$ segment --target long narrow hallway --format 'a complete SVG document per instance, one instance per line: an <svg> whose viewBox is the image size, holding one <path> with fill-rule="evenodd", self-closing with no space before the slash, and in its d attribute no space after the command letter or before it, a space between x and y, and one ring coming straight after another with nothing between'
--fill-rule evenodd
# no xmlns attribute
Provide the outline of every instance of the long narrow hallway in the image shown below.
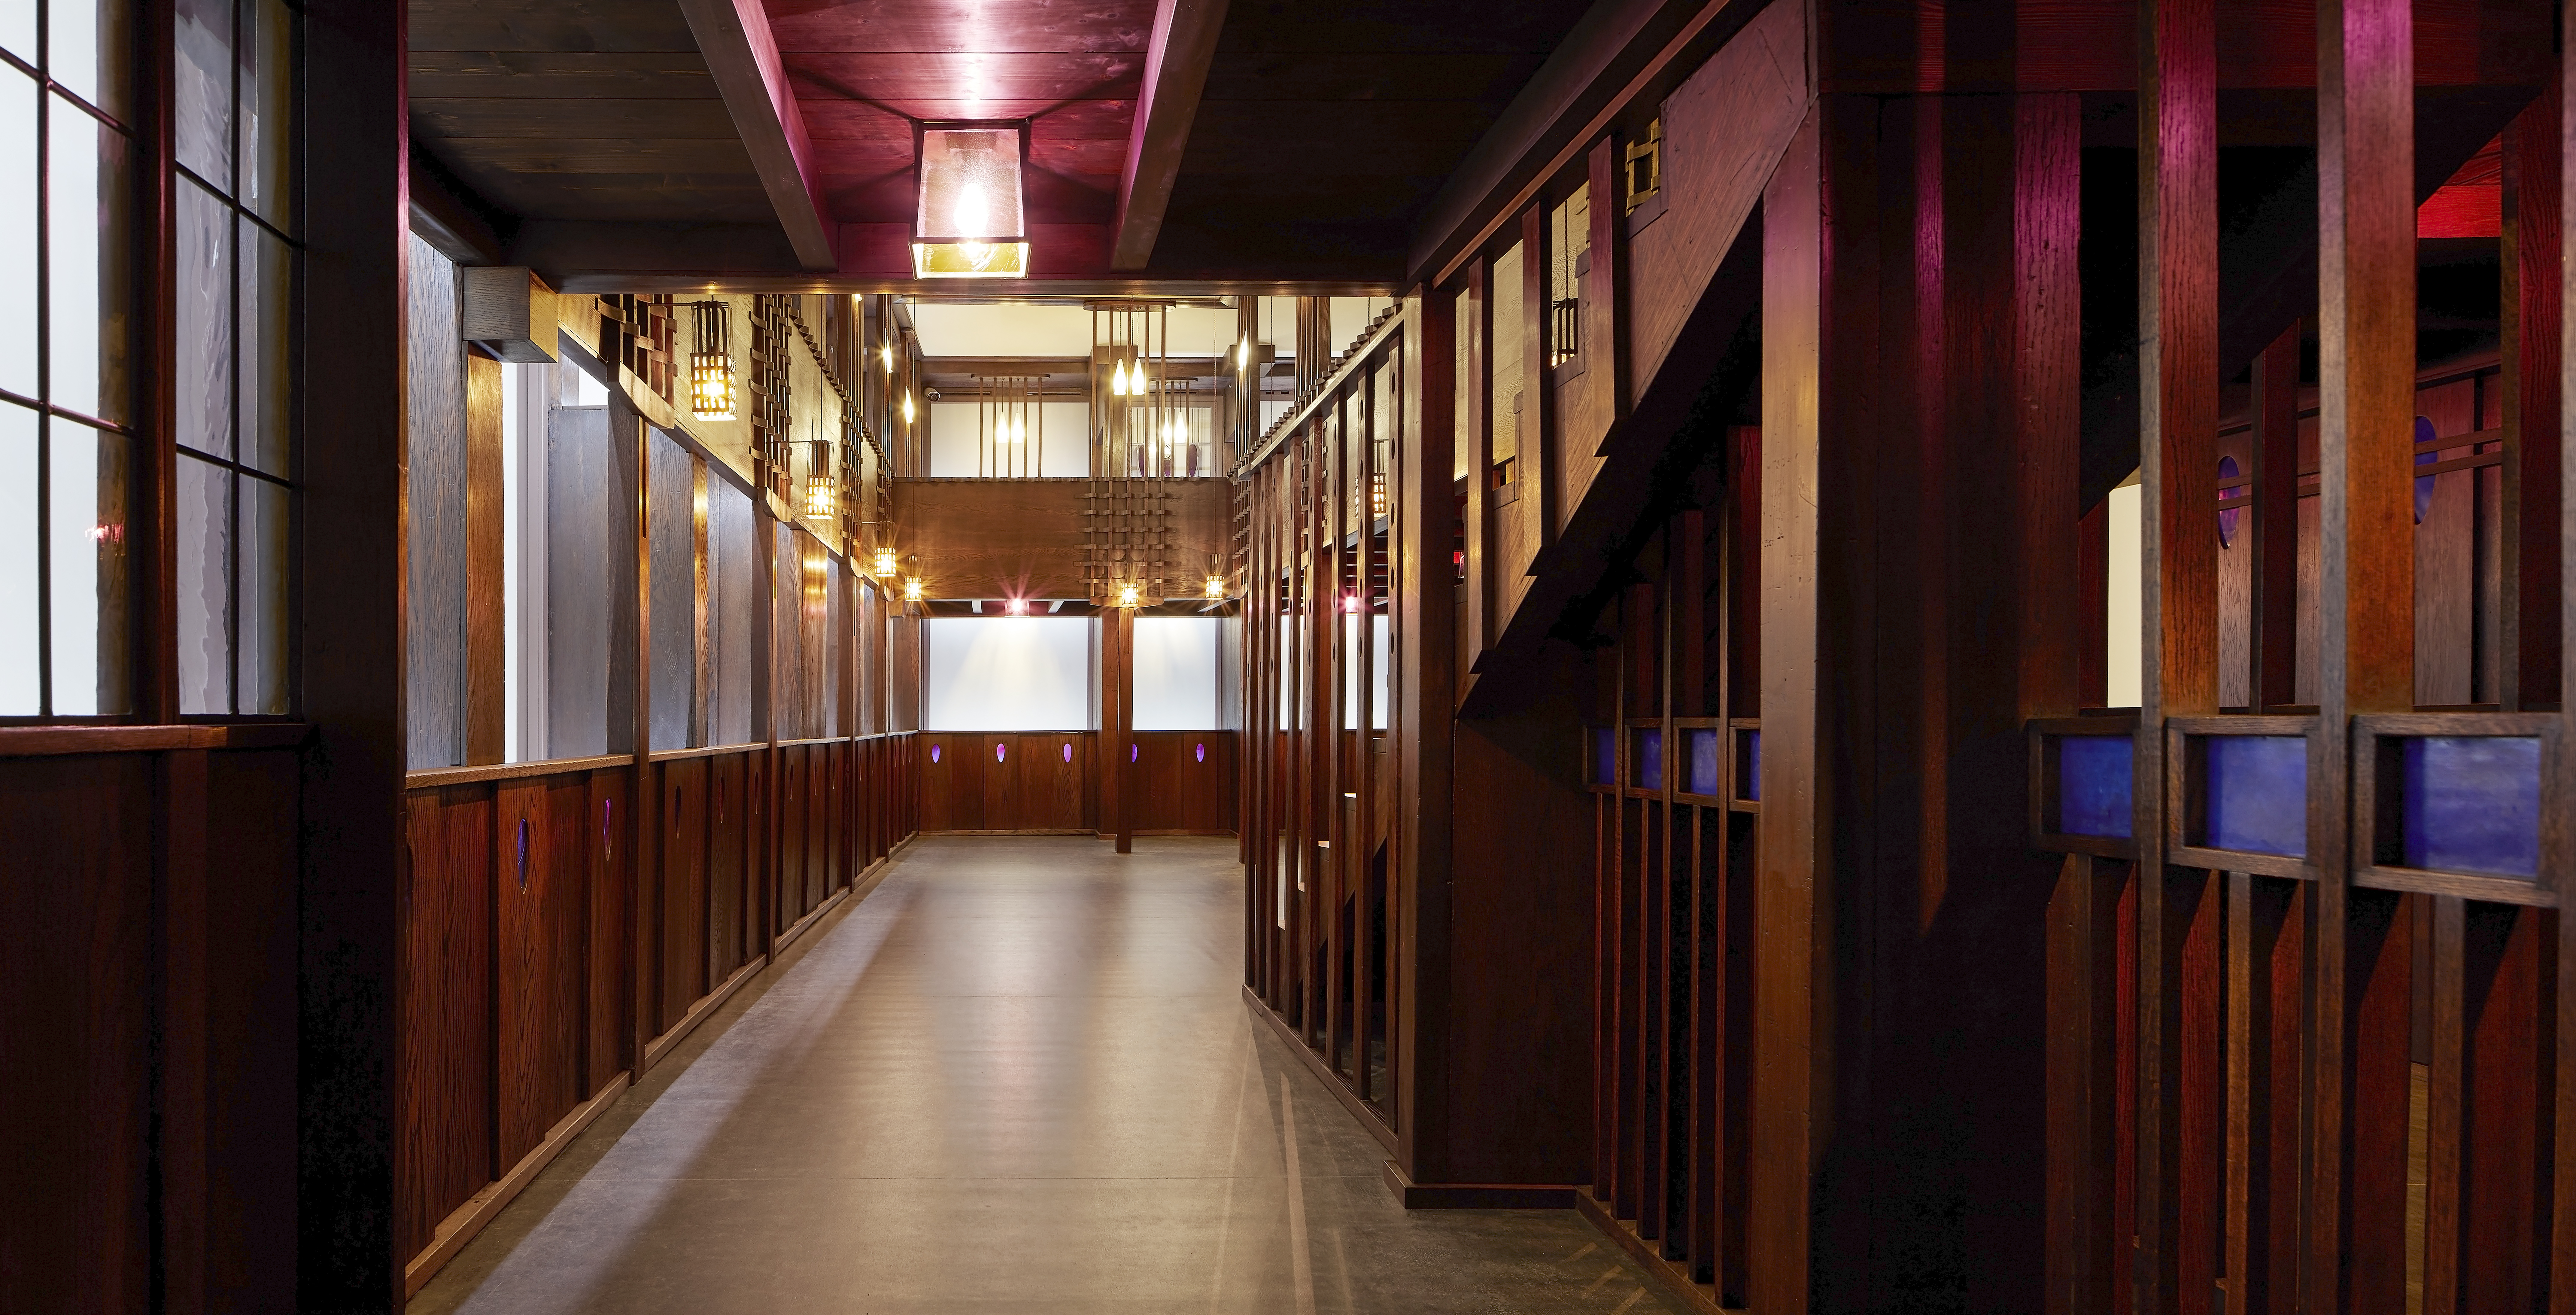
<svg viewBox="0 0 2576 1315"><path fill-rule="evenodd" d="M1381 1183L1382 1150L1247 1010L1239 987L1241 876L1231 839L1145 838L1123 859L1098 840L1070 837L924 837L864 900L844 906L589 1130L410 1304L413 1315L508 1312L1079 1312L1653 1312L1667 1309L1637 1269L1570 1211L1402 1211Z"/></svg>

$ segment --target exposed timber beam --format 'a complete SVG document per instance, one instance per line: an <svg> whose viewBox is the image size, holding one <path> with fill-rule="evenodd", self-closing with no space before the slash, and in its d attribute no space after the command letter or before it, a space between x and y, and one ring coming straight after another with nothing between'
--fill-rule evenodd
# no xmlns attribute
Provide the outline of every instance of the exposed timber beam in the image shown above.
<svg viewBox="0 0 2576 1315"><path fill-rule="evenodd" d="M1115 219L1111 269L1122 271L1144 269L1156 242L1205 85L1227 9L1227 0L1159 0L1138 106L1124 160Z"/></svg>
<svg viewBox="0 0 2576 1315"><path fill-rule="evenodd" d="M811 271L837 270L829 220L822 210L813 148L760 0L680 0L680 5L801 267Z"/></svg>

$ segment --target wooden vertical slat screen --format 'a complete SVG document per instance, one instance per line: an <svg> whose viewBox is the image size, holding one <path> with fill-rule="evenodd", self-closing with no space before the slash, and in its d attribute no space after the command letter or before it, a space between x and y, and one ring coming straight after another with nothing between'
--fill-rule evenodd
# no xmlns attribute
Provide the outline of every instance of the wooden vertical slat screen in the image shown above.
<svg viewBox="0 0 2576 1315"><path fill-rule="evenodd" d="M1418 397L1419 353L1406 351L1424 311L1416 298L1396 310L1394 324L1324 377L1279 446L1247 475L1253 488L1246 600L1243 826L1247 868L1247 989L1313 1050L1315 1062L1391 1146L1402 1122L1403 911L1408 907L1398 758L1376 719L1374 691L1382 677L1389 684L1388 726L1401 721L1406 696L1396 678L1409 654L1408 623L1390 595L1394 546L1425 435L1406 426L1407 400ZM1374 626L1388 622L1393 666L1375 648Z"/></svg>

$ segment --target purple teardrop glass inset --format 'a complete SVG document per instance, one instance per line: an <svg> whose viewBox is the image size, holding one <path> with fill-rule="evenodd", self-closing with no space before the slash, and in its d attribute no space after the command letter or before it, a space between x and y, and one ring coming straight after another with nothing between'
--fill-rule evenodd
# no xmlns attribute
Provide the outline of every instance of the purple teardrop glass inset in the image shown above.
<svg viewBox="0 0 2576 1315"><path fill-rule="evenodd" d="M941 750L941 746L935 743L931 746L930 753L930 759L935 764L940 761Z"/></svg>
<svg viewBox="0 0 2576 1315"><path fill-rule="evenodd" d="M995 749L996 762L1000 762L1004 760L1006 756L1006 742L996 742Z"/></svg>
<svg viewBox="0 0 2576 1315"><path fill-rule="evenodd" d="M1206 757L1206 752L1205 745L1203 742L1196 745L1195 752L1196 761L1203 763Z"/></svg>
<svg viewBox="0 0 2576 1315"><path fill-rule="evenodd" d="M1070 763L1072 756L1072 745L1068 742L1062 746L1062 757L1064 762Z"/></svg>

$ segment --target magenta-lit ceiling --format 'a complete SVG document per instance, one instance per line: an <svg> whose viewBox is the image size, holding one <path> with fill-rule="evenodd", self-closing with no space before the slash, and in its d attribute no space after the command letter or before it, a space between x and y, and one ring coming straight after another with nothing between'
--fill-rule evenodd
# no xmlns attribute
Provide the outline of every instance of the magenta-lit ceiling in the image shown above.
<svg viewBox="0 0 2576 1315"><path fill-rule="evenodd" d="M1155 17L1154 0L1091 0L1086 4L1033 0L765 0L771 27L816 153L820 187L833 218L844 225L907 224L913 219L912 122L943 119L1026 119L1030 125L1030 167L1024 183L1032 225L1108 225L1111 220Z"/></svg>

